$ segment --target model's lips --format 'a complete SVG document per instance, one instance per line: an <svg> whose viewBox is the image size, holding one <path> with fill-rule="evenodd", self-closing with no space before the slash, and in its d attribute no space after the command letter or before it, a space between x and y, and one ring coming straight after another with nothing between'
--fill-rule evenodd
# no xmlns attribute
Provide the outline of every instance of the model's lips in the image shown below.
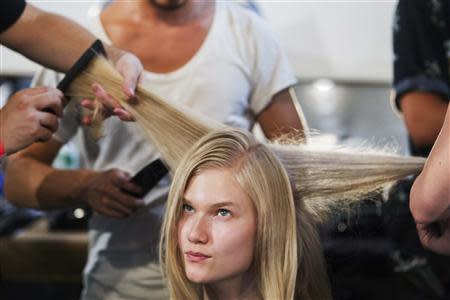
<svg viewBox="0 0 450 300"><path fill-rule="evenodd" d="M211 256L204 254L200 252L197 252L189 251L185 253L186 255L187 260L191 262L201 262L206 260L209 258L211 258Z"/></svg>

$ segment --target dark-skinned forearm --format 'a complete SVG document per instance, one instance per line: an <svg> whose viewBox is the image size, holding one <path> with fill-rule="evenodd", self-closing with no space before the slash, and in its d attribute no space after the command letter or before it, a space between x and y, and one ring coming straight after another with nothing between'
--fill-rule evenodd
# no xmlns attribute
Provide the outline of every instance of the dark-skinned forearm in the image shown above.
<svg viewBox="0 0 450 300"><path fill-rule="evenodd" d="M17 22L10 28L0 35L1 42L8 47L45 66L59 71L66 72L92 43L96 38L80 25L64 17L43 11L29 4L28 3L24 12Z"/></svg>
<svg viewBox="0 0 450 300"><path fill-rule="evenodd" d="M93 172L86 170L63 170L55 169L41 162L37 161L33 158L23 157L15 157L7 166L7 175L5 179L5 193L7 198L13 203L19 206L43 209L61 208L78 204L84 201L79 198L81 183Z"/></svg>
<svg viewBox="0 0 450 300"><path fill-rule="evenodd" d="M17 22L10 28L0 35L0 40L4 45L49 68L62 72L67 72L92 43L97 38L80 25L63 16L43 11L28 3L24 12ZM109 58L114 62L126 52L107 45L105 45L106 51Z"/></svg>
<svg viewBox="0 0 450 300"><path fill-rule="evenodd" d="M46 175L36 191L36 199L41 209L48 209L66 207L84 203L84 199L81 198L83 183L92 173L91 171L83 170L54 170Z"/></svg>

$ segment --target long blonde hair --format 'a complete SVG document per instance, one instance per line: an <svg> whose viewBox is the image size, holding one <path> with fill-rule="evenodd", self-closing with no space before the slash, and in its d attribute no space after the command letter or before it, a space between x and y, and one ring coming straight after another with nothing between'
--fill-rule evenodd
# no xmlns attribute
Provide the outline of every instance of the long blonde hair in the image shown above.
<svg viewBox="0 0 450 300"><path fill-rule="evenodd" d="M295 209L293 195L287 174L279 161L269 148L259 142L251 135L236 129L225 129L211 133L200 139L183 159L176 171L169 195L166 213L162 230L161 241L161 262L166 273L169 290L172 299L201 299L203 290L197 285L188 281L184 273L183 262L177 242L177 224L181 213L184 193L189 182L192 178L207 169L230 169L243 190L247 192L257 212L257 223L256 244L254 250L254 258L252 266L255 271L257 287L263 299L293 299L295 288L295 280L297 272L297 246ZM321 252L319 247L315 252Z"/></svg>
<svg viewBox="0 0 450 300"><path fill-rule="evenodd" d="M320 291L323 281L324 264L319 241L316 230L317 223L325 222L334 208L343 209L370 193L379 191L396 180L420 172L425 162L424 158L406 157L374 151L368 152L356 151L352 149L342 149L334 147L320 148L294 143L274 143L261 146L276 155L290 179L297 217L297 243L299 268L297 274L297 294L303 299L328 299L329 290ZM137 123L147 134L149 140L153 142L161 152L163 158L173 173L185 155L203 136L220 129L226 130L224 125L194 112L181 104L175 104L157 97L140 84L135 92L139 103L135 105L129 104L121 90L122 77L104 58L98 57L73 82L66 93L67 96L90 98L95 98L90 86L95 82L99 83L127 109L136 117ZM189 291L188 286L182 286L180 292ZM175 178L175 186L184 185ZM241 133L241 139L244 135L253 144L253 139ZM309 280L312 276L317 276L316 280Z"/></svg>

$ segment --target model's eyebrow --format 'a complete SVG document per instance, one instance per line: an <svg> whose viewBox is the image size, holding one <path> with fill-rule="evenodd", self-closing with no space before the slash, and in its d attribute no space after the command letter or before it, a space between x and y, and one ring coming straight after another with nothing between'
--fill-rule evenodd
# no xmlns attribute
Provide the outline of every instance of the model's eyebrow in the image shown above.
<svg viewBox="0 0 450 300"><path fill-rule="evenodd" d="M236 206L236 203L229 201L223 201L225 202L221 202L215 203L209 206L215 208L219 207L228 206ZM188 199L184 197L183 198L183 203L188 205L193 206L193 203Z"/></svg>
<svg viewBox="0 0 450 300"><path fill-rule="evenodd" d="M191 201L185 197L183 197L183 204L185 204L192 205Z"/></svg>
<svg viewBox="0 0 450 300"><path fill-rule="evenodd" d="M213 207L217 207L230 206L235 206L237 205L233 202L229 202L228 200L228 202L223 202L215 203L211 206Z"/></svg>

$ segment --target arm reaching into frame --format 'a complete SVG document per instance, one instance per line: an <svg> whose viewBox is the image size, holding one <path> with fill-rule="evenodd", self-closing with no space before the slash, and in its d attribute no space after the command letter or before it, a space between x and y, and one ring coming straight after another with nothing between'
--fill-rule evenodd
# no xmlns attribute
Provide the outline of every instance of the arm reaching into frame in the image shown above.
<svg viewBox="0 0 450 300"><path fill-rule="evenodd" d="M52 69L66 73L84 52L96 39L91 33L76 23L64 17L54 14L46 12L30 4L26 4L25 10L17 21L5 31L0 33L0 42L4 45L22 54L28 58ZM105 45L107 55L124 79L122 86L123 92L127 97L132 98L137 84L143 69L141 62L135 55L112 46ZM101 96L99 99L106 108L110 111L109 115L116 114L122 121L133 121L132 116L119 105L117 101L113 103L105 101Z"/></svg>
<svg viewBox="0 0 450 300"><path fill-rule="evenodd" d="M410 208L417 225L417 228L421 242L426 247L438 253L450 255L450 163L450 123L450 108L448 108L443 127L434 145L423 170L414 183L411 191L410 200Z"/></svg>

